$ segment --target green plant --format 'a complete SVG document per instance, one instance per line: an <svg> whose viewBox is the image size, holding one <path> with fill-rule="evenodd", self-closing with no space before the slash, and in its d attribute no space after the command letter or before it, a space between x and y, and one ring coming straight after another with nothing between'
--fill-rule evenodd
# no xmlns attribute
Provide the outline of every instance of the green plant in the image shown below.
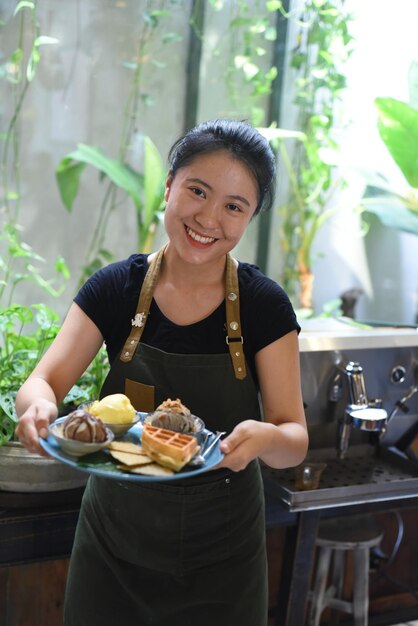
<svg viewBox="0 0 418 626"><path fill-rule="evenodd" d="M233 3L233 14L229 22L228 36L230 43L230 62L227 68L227 85L229 98L234 111L242 110L243 92L247 91L250 120L254 125L260 125L265 121L266 109L263 99L271 93L272 84L277 75L277 67L268 63L265 69L263 60L267 53L268 46L276 40L276 30L271 21L271 15L277 8L277 3L271 2L262 3L261 7L247 2Z"/></svg>
<svg viewBox="0 0 418 626"><path fill-rule="evenodd" d="M418 110L406 103L393 98L375 98L375 104L378 115L378 129L383 142L411 188L400 193L380 174L366 175L368 185L361 203L361 207L364 212L376 215L383 224L394 229L418 235L418 194L413 190L418 188Z"/></svg>
<svg viewBox="0 0 418 626"><path fill-rule="evenodd" d="M171 10L179 0L147 0L145 4L131 61L124 64L133 74L129 92L122 115L122 126L117 157L113 158L106 156L99 147L82 144L78 145L76 150L65 156L59 164L56 172L59 189L66 210L71 211L78 190L80 174L87 164L96 168L100 175L100 181L106 184L93 234L85 255L85 259L79 283L83 283L92 273L113 259L113 254L106 246L105 240L109 219L119 202L119 191L127 194L134 204L137 226L137 249L147 253L151 251L156 230L162 214L165 176L160 155L156 147L149 137L139 134L137 130L141 105L148 106L153 105L153 98L146 90L143 83L143 71L146 64L152 64L157 71L162 69L166 66L154 55L150 53L152 43L160 33L160 45L174 44L182 40L181 35L167 28L167 23L172 14ZM143 145L143 172L137 172L129 164L130 152L133 144L138 138Z"/></svg>
<svg viewBox="0 0 418 626"><path fill-rule="evenodd" d="M143 136L144 160L143 173L137 172L122 161L109 158L99 149L88 145L80 144L75 151L63 158L56 171L57 180L61 198L68 211L72 210L73 203L78 193L80 176L86 165L91 165L99 171L101 179L106 177L112 186L121 189L132 199L135 209L137 224L137 244L139 249L145 252L151 251L152 244L158 222L160 221L163 209L165 173L163 169L162 159L156 147L150 138ZM99 220L94 238L96 254L84 268L83 279L101 266L101 259L111 260L112 256L110 252L104 249L102 244L110 211L106 211L106 220Z"/></svg>
<svg viewBox="0 0 418 626"><path fill-rule="evenodd" d="M17 419L15 408L16 393L58 333L60 327L59 316L53 309L42 303L26 306L12 302L16 286L23 282L34 284L43 293L55 298L61 295L65 287L65 283L69 276L69 271L63 259L58 260L56 267L61 283L57 289L51 281L44 280L37 265L44 260L26 244L21 241L14 226L6 222L0 235L0 329L0 446L12 438ZM76 404L97 397L108 368L107 357L104 348L97 355L88 369L72 389L64 400L63 405Z"/></svg>
<svg viewBox="0 0 418 626"><path fill-rule="evenodd" d="M64 283L69 276L68 269L63 259L58 259L56 267L60 279L64 281L58 289L51 282L43 279L38 266L44 260L22 241L16 225L5 222L0 237L0 445L12 437L17 418L14 406L15 397L18 390L58 332L58 314L44 304L34 304L28 307L14 303L15 288L22 283L31 283L50 296L57 297L62 293L65 287Z"/></svg>
<svg viewBox="0 0 418 626"><path fill-rule="evenodd" d="M0 446L12 437L17 420L15 410L15 398L18 390L33 369L44 352L59 331L58 315L43 304L36 304L29 307L13 304L0 310Z"/></svg>
<svg viewBox="0 0 418 626"><path fill-rule="evenodd" d="M281 281L298 308L312 309L313 271L313 245L318 231L337 209L334 200L335 191L344 185L344 181L335 177L335 166L329 155L339 149L334 133L336 106L347 83L340 68L350 55L353 48L353 40L347 29L351 16L344 11L343 3L337 0L307 0L298 12L284 13L281 2L274 3L288 19L295 20L298 27L295 46L291 53L291 65L296 73L296 93L294 101L298 115L297 131L288 131L268 129L279 152L288 177L289 189L286 199L279 208L280 220L279 240L283 255L283 275Z"/></svg>
<svg viewBox="0 0 418 626"><path fill-rule="evenodd" d="M22 230L18 222L21 196L20 189L21 179L20 158L21 114L24 101L40 60L40 45L56 43L56 39L40 35L35 2L21 1L15 7L14 18L19 18L18 45L5 64L0 67L0 78L5 80L9 88L13 109L6 127L6 132L2 134L1 179L3 186L2 202L4 209L2 214L0 233L0 446L12 438L17 420L15 409L16 393L55 337L59 329L59 316L53 309L42 303L26 306L16 303L19 286L29 283L49 298L57 298L62 294L70 275L65 260L61 256L54 263L60 285L55 284L57 280L43 278L41 269L44 259L31 248L22 238ZM97 395L97 389L107 370L107 363L102 351L65 400L65 404L79 399L83 401L87 392ZM29 30L24 24L29 14ZM24 50L24 41L28 46L28 50Z"/></svg>
<svg viewBox="0 0 418 626"><path fill-rule="evenodd" d="M2 148L1 166L3 189L3 201L7 218L10 222L16 222L19 216L20 196L20 116L23 104L29 88L36 74L37 68L41 58L40 50L43 45L57 44L58 40L49 36L41 35L37 14L36 2L25 0L21 0L15 7L13 17L19 20L17 46L5 63L0 68L0 77L6 81L11 91L11 98L14 108L5 132L2 136L3 143ZM29 28L25 26L29 19Z"/></svg>

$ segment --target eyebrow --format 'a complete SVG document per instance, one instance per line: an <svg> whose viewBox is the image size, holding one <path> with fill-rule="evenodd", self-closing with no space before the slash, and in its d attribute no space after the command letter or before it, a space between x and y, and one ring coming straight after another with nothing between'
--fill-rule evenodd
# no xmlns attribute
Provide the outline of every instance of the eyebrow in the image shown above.
<svg viewBox="0 0 418 626"><path fill-rule="evenodd" d="M185 179L188 182L194 182L200 184L206 188L211 191L213 191L213 187L206 182L199 178L191 178L193 177ZM249 207L250 207L250 203L249 202L245 197L238 195L229 195L226 197L240 201L247 205Z"/></svg>

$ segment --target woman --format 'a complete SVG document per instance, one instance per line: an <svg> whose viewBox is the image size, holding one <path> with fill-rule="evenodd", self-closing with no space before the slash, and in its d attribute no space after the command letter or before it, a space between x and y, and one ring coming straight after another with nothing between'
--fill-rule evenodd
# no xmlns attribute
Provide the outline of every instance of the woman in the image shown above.
<svg viewBox="0 0 418 626"><path fill-rule="evenodd" d="M118 481L91 475L84 495L67 584L65 614L66 626L123 624L129 626L264 626L267 622L267 589L263 494L258 458L275 469L298 465L305 457L308 440L300 387L297 335L299 327L289 300L281 288L251 264L235 262L229 254L242 237L252 217L273 204L275 174L274 157L266 140L255 130L243 122L218 120L199 125L175 143L169 154L170 165L165 190L165 226L168 237L167 247L152 255L136 254L95 273L80 290L54 343L17 394L17 410L20 417L16 433L27 449L43 454L38 438L47 436L47 424L57 416L57 406L88 365L105 340L111 365L101 396L119 392L127 394L137 410L149 411L168 397L179 398L213 430L228 431L220 446L225 458L214 470L188 479L154 483Z"/></svg>

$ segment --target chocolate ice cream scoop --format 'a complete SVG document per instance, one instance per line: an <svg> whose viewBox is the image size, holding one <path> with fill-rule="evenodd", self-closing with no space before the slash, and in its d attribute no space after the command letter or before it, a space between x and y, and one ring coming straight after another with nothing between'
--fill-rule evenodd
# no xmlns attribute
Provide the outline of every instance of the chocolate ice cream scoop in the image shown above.
<svg viewBox="0 0 418 626"><path fill-rule="evenodd" d="M77 409L68 415L63 424L63 433L64 437L75 440L87 443L95 443L104 442L107 437L106 429L101 420L83 409Z"/></svg>
<svg viewBox="0 0 418 626"><path fill-rule="evenodd" d="M159 427L182 433L192 433L196 431L196 419L191 415L186 415L173 412L166 410L157 410L146 418L146 422L156 427Z"/></svg>

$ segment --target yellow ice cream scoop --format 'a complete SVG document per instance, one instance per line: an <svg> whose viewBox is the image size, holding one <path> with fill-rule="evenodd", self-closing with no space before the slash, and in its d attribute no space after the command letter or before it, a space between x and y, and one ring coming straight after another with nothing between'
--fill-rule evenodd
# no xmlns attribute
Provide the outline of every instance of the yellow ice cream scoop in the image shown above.
<svg viewBox="0 0 418 626"><path fill-rule="evenodd" d="M89 412L95 416L100 418L103 422L110 423L131 423L137 414L128 397L119 393L106 396L101 401L94 401L89 408Z"/></svg>

